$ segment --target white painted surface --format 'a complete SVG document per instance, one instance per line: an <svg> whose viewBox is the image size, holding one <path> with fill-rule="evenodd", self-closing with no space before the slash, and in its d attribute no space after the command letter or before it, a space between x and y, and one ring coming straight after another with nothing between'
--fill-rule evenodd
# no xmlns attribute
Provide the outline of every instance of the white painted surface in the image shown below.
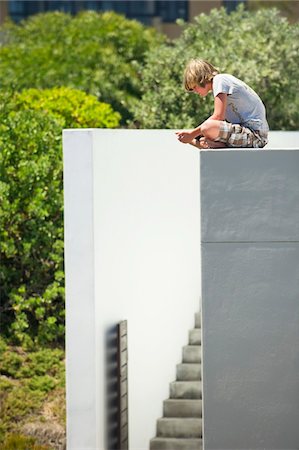
<svg viewBox="0 0 299 450"><path fill-rule="evenodd" d="M239 449L257 450L264 449L294 450L299 448L299 262L299 150L268 151L264 150L209 151L201 153L202 278L203 354L204 432L204 450Z"/></svg>
<svg viewBox="0 0 299 450"><path fill-rule="evenodd" d="M92 449L96 440L97 423L95 411L97 400L95 394L96 381L95 362L97 358L95 340L94 301L94 279L93 242L94 230L92 204L93 194L92 183L89 177L93 170L92 151L92 135L88 133L81 133L79 141L76 134L68 134L65 138L65 144L70 151L64 151L65 215L65 260L66 282L66 363L67 381L66 385L68 425L67 441L69 449Z"/></svg>
<svg viewBox="0 0 299 450"><path fill-rule="evenodd" d="M267 145L266 144L265 149L286 149L299 148L299 131L270 131L269 134L269 141Z"/></svg>
<svg viewBox="0 0 299 450"><path fill-rule="evenodd" d="M65 200L66 305L67 373L67 450L105 450L105 379L104 372L105 334L109 326L121 320L128 319L129 377L129 429L131 450L148 450L150 438L155 436L156 419L162 416L162 403L169 395L169 383L175 379L176 364L180 362L182 347L188 342L188 330L194 326L194 313L199 310L200 287L200 215L199 192L199 152L189 146L184 146L177 141L172 130L66 130L64 134Z"/></svg>

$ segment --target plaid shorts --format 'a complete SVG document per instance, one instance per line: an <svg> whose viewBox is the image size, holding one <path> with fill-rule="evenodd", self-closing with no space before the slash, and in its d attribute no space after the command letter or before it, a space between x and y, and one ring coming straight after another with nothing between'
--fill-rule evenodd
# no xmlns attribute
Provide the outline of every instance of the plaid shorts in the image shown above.
<svg viewBox="0 0 299 450"><path fill-rule="evenodd" d="M240 148L244 147L251 148L262 148L268 143L267 133L259 131L252 130L239 124L233 124L228 122L222 121L220 127L220 132L219 137L214 141L218 141L226 143L228 147L235 147Z"/></svg>

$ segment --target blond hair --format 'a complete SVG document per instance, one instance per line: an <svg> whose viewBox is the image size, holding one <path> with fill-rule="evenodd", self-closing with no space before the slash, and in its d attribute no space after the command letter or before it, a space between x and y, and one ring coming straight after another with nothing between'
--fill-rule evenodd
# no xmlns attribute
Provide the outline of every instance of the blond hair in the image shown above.
<svg viewBox="0 0 299 450"><path fill-rule="evenodd" d="M203 87L217 75L219 72L214 66L206 61L198 59L191 59L187 64L184 73L184 88L189 92L193 90L196 85Z"/></svg>

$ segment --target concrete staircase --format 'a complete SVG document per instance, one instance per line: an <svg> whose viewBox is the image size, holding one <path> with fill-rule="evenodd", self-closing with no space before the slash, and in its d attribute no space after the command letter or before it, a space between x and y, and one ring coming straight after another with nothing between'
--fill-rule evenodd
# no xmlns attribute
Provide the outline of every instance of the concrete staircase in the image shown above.
<svg viewBox="0 0 299 450"><path fill-rule="evenodd" d="M189 331L189 344L183 348L183 354L182 363L178 364L176 372L177 374L176 381L170 383L170 398L164 401L163 408L163 417L157 420L157 436L150 441L150 450L202 450L202 396L201 373L201 317L200 313L196 313L195 318L195 328Z"/></svg>

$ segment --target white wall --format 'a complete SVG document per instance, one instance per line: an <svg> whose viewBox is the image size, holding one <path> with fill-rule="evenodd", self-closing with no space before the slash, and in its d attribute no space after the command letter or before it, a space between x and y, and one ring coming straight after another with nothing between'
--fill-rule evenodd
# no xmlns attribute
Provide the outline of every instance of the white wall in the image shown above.
<svg viewBox="0 0 299 450"><path fill-rule="evenodd" d="M64 134L65 240L66 264L66 334L67 356L67 441L68 450L105 450L105 377L104 373L105 333L110 326L121 320L128 319L129 377L129 437L131 450L148 450L150 438L154 437L157 418L162 416L162 401L169 396L169 383L175 379L175 365L181 361L181 350L188 340L188 330L194 326L194 313L200 309L200 220L199 187L199 152L194 148L180 144L176 139L173 131L142 130L66 130Z"/></svg>
<svg viewBox="0 0 299 450"><path fill-rule="evenodd" d="M264 147L267 149L287 149L298 148L299 146L299 131L270 131L269 134L268 144Z"/></svg>
<svg viewBox="0 0 299 450"><path fill-rule="evenodd" d="M246 449L250 450L267 449L294 450L299 448L299 223L299 150L228 150L201 152L202 287L204 431L204 450L228 449L233 450Z"/></svg>

